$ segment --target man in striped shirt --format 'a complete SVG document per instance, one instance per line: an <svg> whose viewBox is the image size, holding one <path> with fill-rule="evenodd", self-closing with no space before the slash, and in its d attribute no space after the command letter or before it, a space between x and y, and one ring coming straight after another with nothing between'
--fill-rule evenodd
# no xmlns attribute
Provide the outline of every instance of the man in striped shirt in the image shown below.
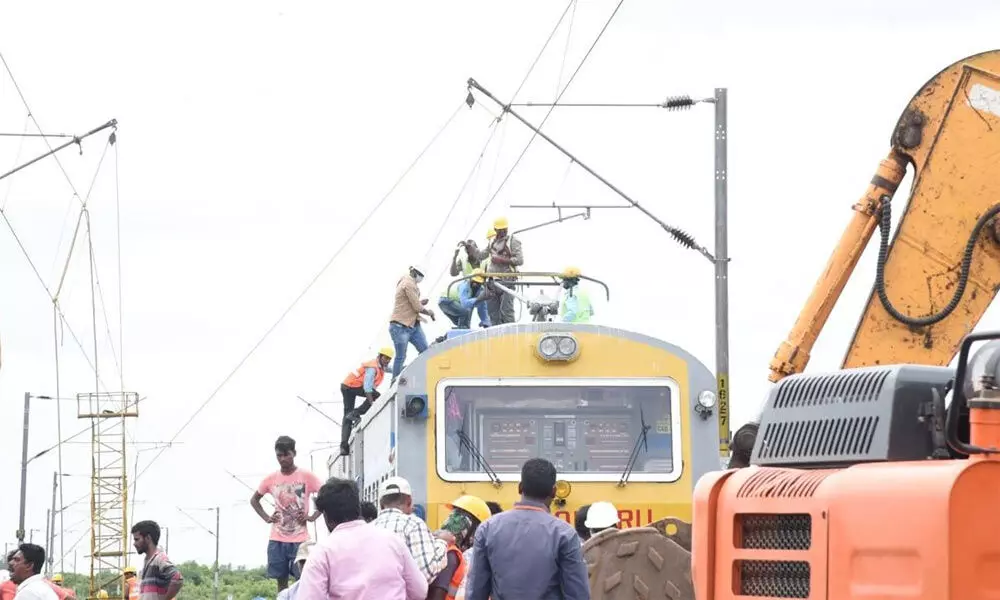
<svg viewBox="0 0 1000 600"><path fill-rule="evenodd" d="M378 517L372 522L374 526L391 531L402 538L425 578L430 582L447 566L447 539L436 538L423 520L412 514L413 503L411 486L405 478L395 476L387 479L380 485L379 492L380 505L382 509ZM441 536L450 535L441 532Z"/></svg>
<svg viewBox="0 0 1000 600"><path fill-rule="evenodd" d="M131 530L134 546L137 553L145 555L145 559L140 576L139 595L139 600L171 600L177 596L183 585L183 576L163 551L158 548L158 543L160 536L160 529L157 523L153 521L147 520L136 523Z"/></svg>

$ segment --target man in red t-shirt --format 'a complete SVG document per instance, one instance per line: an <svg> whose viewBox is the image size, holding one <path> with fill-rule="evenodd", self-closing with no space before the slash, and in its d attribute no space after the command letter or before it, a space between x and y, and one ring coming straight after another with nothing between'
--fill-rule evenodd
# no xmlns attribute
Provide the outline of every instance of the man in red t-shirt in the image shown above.
<svg viewBox="0 0 1000 600"><path fill-rule="evenodd" d="M292 574L292 567L300 543L310 540L306 523L315 521L322 514L317 510L309 514L311 496L317 493L322 483L314 474L298 468L295 464L295 440L287 436L280 436L275 443L275 454L281 469L265 478L251 497L250 505L261 518L272 525L267 553L268 557L267 577L276 580L279 592L287 588L289 578ZM276 508L269 516L259 503L265 494L270 494Z"/></svg>

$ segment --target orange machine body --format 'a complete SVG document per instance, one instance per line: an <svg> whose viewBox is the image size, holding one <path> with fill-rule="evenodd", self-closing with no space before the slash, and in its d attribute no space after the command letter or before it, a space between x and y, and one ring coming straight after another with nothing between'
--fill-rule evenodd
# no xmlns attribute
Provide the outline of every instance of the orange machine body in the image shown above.
<svg viewBox="0 0 1000 600"><path fill-rule="evenodd" d="M742 597L775 597L842 600L858 598L927 600L1000 598L1000 507L996 500L1000 484L1000 459L982 459L858 464L843 469L817 470L753 467L710 474L697 483L694 501L693 575L697 600L718 600Z"/></svg>

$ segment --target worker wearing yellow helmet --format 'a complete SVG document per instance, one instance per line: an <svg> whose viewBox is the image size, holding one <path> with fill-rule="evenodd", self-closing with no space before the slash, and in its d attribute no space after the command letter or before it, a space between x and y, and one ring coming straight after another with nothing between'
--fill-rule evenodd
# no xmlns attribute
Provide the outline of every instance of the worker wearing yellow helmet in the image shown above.
<svg viewBox="0 0 1000 600"><path fill-rule="evenodd" d="M98 591L97 596L98 599L105 600L109 598L109 595L107 591L103 589L102 589Z"/></svg>
<svg viewBox="0 0 1000 600"><path fill-rule="evenodd" d="M131 566L126 566L123 571L125 600L136 600L140 599L138 580L136 576L136 568Z"/></svg>
<svg viewBox="0 0 1000 600"><path fill-rule="evenodd" d="M587 323L594 314L594 310L588 294L579 284L582 271L575 267L567 267L563 272L561 277L563 290L560 305L560 318L561 322L582 323Z"/></svg>
<svg viewBox="0 0 1000 600"><path fill-rule="evenodd" d="M485 285L484 273L482 268L476 268L471 272L471 276L450 287L455 296L450 295L441 297L439 301L439 308L452 322L456 329L470 329L473 309L478 312L479 327L490 327L490 320L486 304L489 297L489 293ZM434 341L438 343L446 339L447 334Z"/></svg>
<svg viewBox="0 0 1000 600"><path fill-rule="evenodd" d="M489 241L486 248L478 252L476 258L483 262L483 267L487 273L510 273L517 272L518 268L523 265L524 260L521 242L509 232L509 224L506 217L498 217L492 225L496 236ZM487 304L490 320L493 325L511 323L515 322L514 297L497 289L492 291ZM516 278L503 278L501 282L509 285L515 282Z"/></svg>
<svg viewBox="0 0 1000 600"><path fill-rule="evenodd" d="M382 383L387 368L395 355L394 348L387 346L380 349L375 359L364 362L356 369L349 373L342 383L341 387L344 409L344 416L342 424L341 455L346 455L350 453L348 442L352 427L360 422L361 416L367 412L380 395L376 388ZM355 402L358 397L365 398L364 402L355 409Z"/></svg>
<svg viewBox="0 0 1000 600"><path fill-rule="evenodd" d="M476 496L464 495L445 507L451 510L440 529L453 535L454 541L448 545L447 556L447 566L429 583L428 600L454 600L458 589L462 587L468 571L468 562L464 554L473 544L478 527L491 516L492 512L486 502Z"/></svg>

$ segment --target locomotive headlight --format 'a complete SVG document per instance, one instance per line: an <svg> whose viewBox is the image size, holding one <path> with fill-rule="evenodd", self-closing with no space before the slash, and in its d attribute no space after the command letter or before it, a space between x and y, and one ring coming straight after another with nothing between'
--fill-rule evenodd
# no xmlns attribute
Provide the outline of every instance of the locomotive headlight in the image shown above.
<svg viewBox="0 0 1000 600"><path fill-rule="evenodd" d="M558 350L561 355L568 357L573 356L576 352L577 348L577 344L576 340L570 337L562 337L558 343Z"/></svg>
<svg viewBox="0 0 1000 600"><path fill-rule="evenodd" d="M707 419L712 413L717 401L716 394L710 390L704 390L697 396L697 403L694 408L696 413L704 419Z"/></svg>
<svg viewBox="0 0 1000 600"><path fill-rule="evenodd" d="M538 355L544 360L549 361L572 361L578 356L580 348L578 342L573 336L563 333L543 334L539 339L536 350Z"/></svg>
<svg viewBox="0 0 1000 600"><path fill-rule="evenodd" d="M543 357L549 359L553 358L558 351L558 341L552 337L546 337L541 340L539 344L539 350Z"/></svg>

